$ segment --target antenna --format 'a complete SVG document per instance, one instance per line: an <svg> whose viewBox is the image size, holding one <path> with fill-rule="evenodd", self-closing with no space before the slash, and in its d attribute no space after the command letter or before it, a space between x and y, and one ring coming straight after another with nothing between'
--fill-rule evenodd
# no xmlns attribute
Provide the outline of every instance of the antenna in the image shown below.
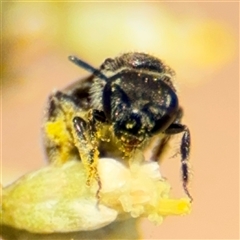
<svg viewBox="0 0 240 240"><path fill-rule="evenodd" d="M89 72L94 73L92 74L106 81L110 80L109 79L97 69L75 56L68 56L69 60L78 66L88 71Z"/></svg>

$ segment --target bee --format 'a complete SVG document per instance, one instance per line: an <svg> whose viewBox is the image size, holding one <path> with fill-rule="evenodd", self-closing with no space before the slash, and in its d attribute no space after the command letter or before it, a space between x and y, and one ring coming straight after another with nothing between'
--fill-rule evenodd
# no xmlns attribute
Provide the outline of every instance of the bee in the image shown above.
<svg viewBox="0 0 240 240"><path fill-rule="evenodd" d="M179 153L181 157L181 171L184 192L192 201L192 198L188 190L189 174L190 132L187 126L181 123L183 113L179 103L177 92L174 83L174 71L159 59L151 55L137 52L129 52L114 58L107 58L98 69L74 56L69 57L70 61L91 73L88 77L80 79L61 91L55 91L49 98L44 127L44 136L47 156L51 162L62 164L72 158L76 158L83 162L87 175L87 185L91 185L93 181L97 181L99 187L98 194L101 188L101 180L98 173L98 158L103 157L111 157L117 159L131 159L137 150L144 151L152 141L156 143L150 159L158 162L162 153L171 136L175 134L182 134L180 142Z"/></svg>

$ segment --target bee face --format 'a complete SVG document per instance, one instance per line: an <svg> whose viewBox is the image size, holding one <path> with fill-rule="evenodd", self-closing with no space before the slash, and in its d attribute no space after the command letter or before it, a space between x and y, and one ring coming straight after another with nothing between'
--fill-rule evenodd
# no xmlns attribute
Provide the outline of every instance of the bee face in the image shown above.
<svg viewBox="0 0 240 240"><path fill-rule="evenodd" d="M96 77L91 88L92 108L103 111L108 121L112 126L115 136L125 145L131 145L136 146L141 145L144 140L153 135L163 131L175 120L178 110L178 99L171 80L173 76L173 71L168 68L159 60L149 55L141 53L127 53L115 59L107 59L100 68L101 74L108 76L106 80Z"/></svg>

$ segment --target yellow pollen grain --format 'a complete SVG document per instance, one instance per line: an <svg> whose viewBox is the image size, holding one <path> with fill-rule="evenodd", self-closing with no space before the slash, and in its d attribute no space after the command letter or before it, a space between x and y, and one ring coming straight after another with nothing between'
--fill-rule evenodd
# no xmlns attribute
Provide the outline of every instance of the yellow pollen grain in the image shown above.
<svg viewBox="0 0 240 240"><path fill-rule="evenodd" d="M53 140L60 144L60 143L64 143L69 140L69 134L66 130L65 128L66 126L64 122L60 121L55 121L57 122L47 122L45 126L45 130L47 134L48 137Z"/></svg>

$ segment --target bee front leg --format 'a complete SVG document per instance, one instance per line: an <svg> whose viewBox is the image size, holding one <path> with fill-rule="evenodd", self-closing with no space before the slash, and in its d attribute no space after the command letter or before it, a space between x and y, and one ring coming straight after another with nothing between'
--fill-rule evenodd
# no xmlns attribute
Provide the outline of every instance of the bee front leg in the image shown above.
<svg viewBox="0 0 240 240"><path fill-rule="evenodd" d="M81 158L81 160L84 166L87 171L87 185L90 186L93 180L97 180L98 186L97 196L99 199L99 194L101 187L101 183L100 178L98 172L98 162L99 154L97 141L95 132L94 131L92 124L92 122L87 123L83 118L77 116L73 118L74 133L73 131L73 133L75 146L77 147Z"/></svg>
<svg viewBox="0 0 240 240"><path fill-rule="evenodd" d="M169 128L164 132L167 134L174 134L183 133L181 140L180 147L181 165L182 175L183 187L185 192L192 202L193 199L189 192L188 187L187 188L189 181L189 163L190 147L191 141L190 132L187 126L183 125L179 123L174 123L169 126Z"/></svg>

